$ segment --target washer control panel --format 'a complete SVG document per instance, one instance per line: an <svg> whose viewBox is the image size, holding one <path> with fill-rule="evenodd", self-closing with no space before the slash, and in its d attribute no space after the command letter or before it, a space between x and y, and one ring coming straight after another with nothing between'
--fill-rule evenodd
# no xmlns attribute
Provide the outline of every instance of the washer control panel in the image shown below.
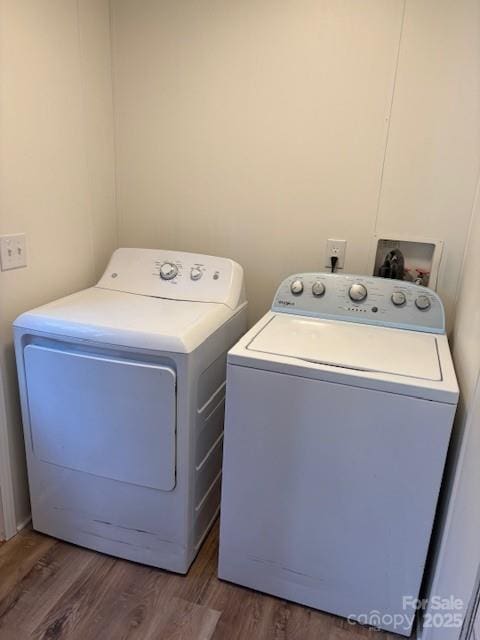
<svg viewBox="0 0 480 640"><path fill-rule="evenodd" d="M304 273L293 275L284 280L278 289L272 307L274 312L295 314L321 318L372 324L435 333L445 333L445 319L444 308L440 298L432 289L406 282L382 278L339 274L319 273Z"/></svg>
<svg viewBox="0 0 480 640"><path fill-rule="evenodd" d="M237 263L229 259L192 253L145 249L122 249L115 251L105 272L96 287L153 297L189 301L222 303L234 309L245 301L243 270Z"/></svg>

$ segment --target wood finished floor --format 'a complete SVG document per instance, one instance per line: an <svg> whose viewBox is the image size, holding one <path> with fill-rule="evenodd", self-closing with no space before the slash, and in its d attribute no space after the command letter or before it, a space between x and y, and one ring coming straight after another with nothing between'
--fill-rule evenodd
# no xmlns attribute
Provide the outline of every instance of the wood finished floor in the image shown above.
<svg viewBox="0 0 480 640"><path fill-rule="evenodd" d="M218 524L209 535L198 557L186 577L113 558L64 543L29 530L24 531L10 541L0 546L0 640L251 640L393 640L396 636L351 624L341 619L271 597L218 580L216 576L218 533Z"/></svg>

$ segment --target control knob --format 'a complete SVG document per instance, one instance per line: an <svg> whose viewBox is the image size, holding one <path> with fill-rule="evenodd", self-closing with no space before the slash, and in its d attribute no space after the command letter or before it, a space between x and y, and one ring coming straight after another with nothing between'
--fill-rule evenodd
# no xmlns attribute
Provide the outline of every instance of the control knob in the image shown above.
<svg viewBox="0 0 480 640"><path fill-rule="evenodd" d="M190 275L192 280L195 281L199 280L202 276L203 275L201 270L199 268L193 267L191 270Z"/></svg>
<svg viewBox="0 0 480 640"><path fill-rule="evenodd" d="M304 287L303 283L301 279L297 279L291 282L290 289L293 295L299 295L303 292L304 288Z"/></svg>
<svg viewBox="0 0 480 640"><path fill-rule="evenodd" d="M404 292L400 291L394 291L391 296L391 300L394 305L397 306L403 306L406 302L406 297Z"/></svg>
<svg viewBox="0 0 480 640"><path fill-rule="evenodd" d="M354 301L359 302L363 301L367 296L367 290L365 286L359 283L355 283L350 287L349 291L349 295L350 299Z"/></svg>
<svg viewBox="0 0 480 640"><path fill-rule="evenodd" d="M320 297L324 295L326 290L325 287L324 283L318 280L313 283L312 288L312 294L316 297Z"/></svg>
<svg viewBox="0 0 480 640"><path fill-rule="evenodd" d="M170 280L176 277L178 273L178 267L174 263L168 262L164 262L160 267L160 277L164 280Z"/></svg>
<svg viewBox="0 0 480 640"><path fill-rule="evenodd" d="M430 298L426 295L422 294L417 297L415 301L415 304L418 309L422 311L426 311L427 310L431 307L431 303Z"/></svg>

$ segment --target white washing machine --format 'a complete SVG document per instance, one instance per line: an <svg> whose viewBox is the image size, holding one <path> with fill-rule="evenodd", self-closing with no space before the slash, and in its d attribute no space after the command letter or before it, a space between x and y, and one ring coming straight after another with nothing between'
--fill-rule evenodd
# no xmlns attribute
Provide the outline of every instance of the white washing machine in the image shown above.
<svg viewBox="0 0 480 640"><path fill-rule="evenodd" d="M182 573L186 572L219 510L223 432L226 352L246 330L246 304L242 268L232 260L202 255L146 249L119 249L114 254L98 285L21 315L14 323L15 338L34 529L52 536L120 557Z"/></svg>
<svg viewBox="0 0 480 640"><path fill-rule="evenodd" d="M404 606L403 596L417 597L420 589L458 395L458 390L445 330L443 305L435 292L412 284L379 278L309 273L291 276L280 285L271 310L229 352L227 363L227 393L220 542L219 577L224 579L312 607L409 635L413 610Z"/></svg>

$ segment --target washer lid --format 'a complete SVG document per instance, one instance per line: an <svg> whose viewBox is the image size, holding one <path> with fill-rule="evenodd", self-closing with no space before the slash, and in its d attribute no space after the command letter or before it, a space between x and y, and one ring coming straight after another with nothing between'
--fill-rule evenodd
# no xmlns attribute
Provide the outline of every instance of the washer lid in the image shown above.
<svg viewBox="0 0 480 640"><path fill-rule="evenodd" d="M390 374L433 381L442 381L442 374L435 335L416 332L343 322L311 319L305 317L284 315L276 315L248 345L248 350L295 358L310 362L356 370Z"/></svg>

